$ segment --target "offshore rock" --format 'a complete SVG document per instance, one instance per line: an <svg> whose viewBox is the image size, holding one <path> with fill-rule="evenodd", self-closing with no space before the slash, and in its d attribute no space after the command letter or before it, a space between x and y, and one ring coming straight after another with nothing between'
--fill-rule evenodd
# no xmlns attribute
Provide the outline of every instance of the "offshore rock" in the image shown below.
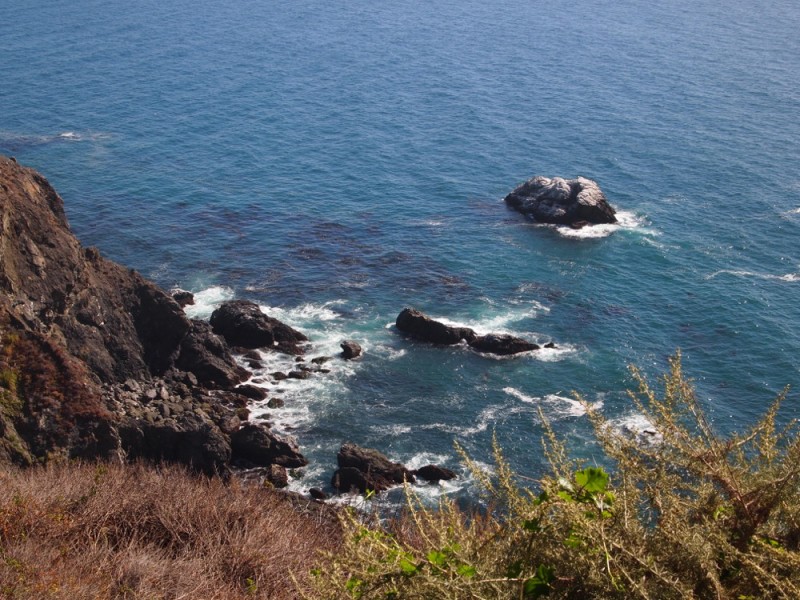
<svg viewBox="0 0 800 600"><path fill-rule="evenodd" d="M250 349L261 348L274 349L288 354L301 355L303 351L298 344L309 340L304 334L279 321L263 313L256 303L244 300L235 300L225 302L211 314L210 322L215 333L224 337L231 346L237 346Z"/></svg>
<svg viewBox="0 0 800 600"><path fill-rule="evenodd" d="M551 178L537 176L520 185L505 197L505 201L509 206L538 222L573 226L578 227L588 224L617 223L615 212L595 181L581 177L569 180L558 177Z"/></svg>
<svg viewBox="0 0 800 600"><path fill-rule="evenodd" d="M414 474L403 465L389 460L386 456L374 449L363 448L351 443L347 443L342 446L337 455L337 462L339 467L332 477L332 486L342 492L348 492L355 489L361 493L366 493L370 490L379 492L406 481L415 482Z"/></svg>
<svg viewBox="0 0 800 600"><path fill-rule="evenodd" d="M540 349L539 345L517 337L506 334L488 334L486 335L477 337L470 343L470 347L479 352L501 355L508 355Z"/></svg>
<svg viewBox="0 0 800 600"><path fill-rule="evenodd" d="M437 482L441 480L450 480L456 478L457 476L455 472L449 469L435 465L427 465L414 471L414 474L418 477L427 481L433 482Z"/></svg>
<svg viewBox="0 0 800 600"><path fill-rule="evenodd" d="M478 337L472 329L464 327L449 326L434 320L418 310L411 308L404 308L396 319L396 328L416 339L436 344L449 345L457 344L464 340L469 342Z"/></svg>
<svg viewBox="0 0 800 600"><path fill-rule="evenodd" d="M480 336L469 327L450 326L434 320L416 309L406 308L399 315L395 323L399 330L416 339L442 345L452 345L464 341L477 352L501 355L508 355L540 349L538 345L517 337L506 334L489 334Z"/></svg>

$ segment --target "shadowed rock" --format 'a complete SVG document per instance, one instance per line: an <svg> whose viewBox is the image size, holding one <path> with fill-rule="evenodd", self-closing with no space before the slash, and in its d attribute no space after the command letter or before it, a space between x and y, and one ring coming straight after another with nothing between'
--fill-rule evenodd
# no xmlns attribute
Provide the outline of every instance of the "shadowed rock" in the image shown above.
<svg viewBox="0 0 800 600"><path fill-rule="evenodd" d="M508 355L540 349L540 346L523 339L506 334L489 334L475 338L469 346L479 352L501 355Z"/></svg>
<svg viewBox="0 0 800 600"><path fill-rule="evenodd" d="M354 341L350 340L346 340L341 343L340 346L342 350L341 356L346 360L351 360L358 357L362 354L362 349L360 345Z"/></svg>
<svg viewBox="0 0 800 600"><path fill-rule="evenodd" d="M248 423L231 435L231 445L233 452L233 460L246 465L261 466L268 466L274 464L289 468L296 468L304 466L309 463L300 452L296 442L292 437L275 435L265 428L255 424Z"/></svg>
<svg viewBox="0 0 800 600"><path fill-rule="evenodd" d="M309 340L304 334L279 321L263 313L256 303L244 300L236 300L226 302L213 312L210 319L211 324L215 333L222 335L231 346L239 346L245 348L268 348L295 355L301 355L303 351L298 344Z"/></svg>
<svg viewBox="0 0 800 600"><path fill-rule="evenodd" d="M458 344L463 340L470 342L477 337L472 328L449 326L432 319L416 309L406 308L401 311L396 320L396 328L416 339L437 344L448 345Z"/></svg>
<svg viewBox="0 0 800 600"><path fill-rule="evenodd" d="M390 461L386 456L374 449L363 448L351 443L345 443L337 454L337 461L339 468L333 475L332 484L335 488L343 492L348 492L355 489L364 494L369 490L379 492L406 481L411 482L415 481L413 473L401 464Z"/></svg>
<svg viewBox="0 0 800 600"><path fill-rule="evenodd" d="M537 176L520 185L505 197L505 201L509 206L538 222L573 226L578 228L588 224L617 223L615 212L594 180L581 177L569 180L558 177L551 178Z"/></svg>
<svg viewBox="0 0 800 600"><path fill-rule="evenodd" d="M427 481L433 482L437 482L441 480L450 480L456 478L457 474L453 471L436 465L428 465L414 471L414 474L418 477Z"/></svg>
<svg viewBox="0 0 800 600"><path fill-rule="evenodd" d="M396 323L398 329L413 338L437 344L450 345L466 341L469 346L481 353L490 353L500 355L508 355L540 349L538 345L517 337L506 334L490 334L479 336L471 329L466 327L450 326L434 320L417 310L409 308L405 308L398 317Z"/></svg>

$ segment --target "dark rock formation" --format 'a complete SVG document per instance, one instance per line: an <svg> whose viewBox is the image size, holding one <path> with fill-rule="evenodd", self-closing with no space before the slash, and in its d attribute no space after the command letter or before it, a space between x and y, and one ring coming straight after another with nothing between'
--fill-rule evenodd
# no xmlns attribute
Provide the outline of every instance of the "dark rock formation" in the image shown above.
<svg viewBox="0 0 800 600"><path fill-rule="evenodd" d="M471 328L463 327L449 326L434 320L417 310L405 307L397 318L396 325L398 329L416 339L433 343L447 345L456 344L463 341L478 352L502 355L507 355L539 349L539 346L524 339L505 334L489 334L479 337Z"/></svg>
<svg viewBox="0 0 800 600"><path fill-rule="evenodd" d="M470 328L449 326L434 320L417 310L410 308L405 308L398 316L396 320L396 327L401 331L417 339L437 344L448 345L458 344L463 340L470 342L477 337L474 331Z"/></svg>
<svg viewBox="0 0 800 600"><path fill-rule="evenodd" d="M309 494L312 499L319 501L323 501L327 499L327 495L321 490L317 488L309 488Z"/></svg>
<svg viewBox="0 0 800 600"><path fill-rule="evenodd" d="M508 355L540 349L538 345L510 335L504 334L487 334L487 335L476 337L469 345L478 352L502 355Z"/></svg>
<svg viewBox="0 0 800 600"><path fill-rule="evenodd" d="M406 481L415 482L414 474L401 464L390 461L387 457L376 450L359 447L355 444L345 443L337 454L337 462L339 467L332 477L332 485L337 489L343 492L348 492L354 489L365 494L368 490L379 492Z"/></svg>
<svg viewBox="0 0 800 600"><path fill-rule="evenodd" d="M437 482L441 480L450 480L458 477L454 471L435 465L428 465L414 471L414 474L418 477L427 481L433 482Z"/></svg>
<svg viewBox="0 0 800 600"><path fill-rule="evenodd" d="M248 398L253 400L260 401L266 399L267 393L264 389L250 384L241 385L236 388L236 392Z"/></svg>
<svg viewBox="0 0 800 600"><path fill-rule="evenodd" d="M282 464L289 466L306 464L293 443L240 425L248 399L233 389L248 373L236 365L224 340L215 335L207 323L187 319L180 305L169 295L136 273L103 258L95 248L83 248L69 229L61 198L41 175L0 156L0 371L10 374L0 382L0 462L27 464L58 458L126 458L181 462L207 474L225 474L236 457L263 465Z"/></svg>
<svg viewBox="0 0 800 600"><path fill-rule="evenodd" d="M209 324L203 321L193 320L190 323L190 335L185 336L181 343L179 355L176 362L176 366L181 369L193 373L200 384L225 388L230 388L247 377L248 373L236 364L224 340L213 333Z"/></svg>
<svg viewBox="0 0 800 600"><path fill-rule="evenodd" d="M346 360L350 360L354 359L358 357L362 354L362 348L357 342L349 340L341 342L340 346L342 350L341 356Z"/></svg>
<svg viewBox="0 0 800 600"><path fill-rule="evenodd" d="M186 306L195 304L194 295L190 292L183 290L175 290L172 294L172 298L179 304L181 308L185 308Z"/></svg>
<svg viewBox="0 0 800 600"><path fill-rule="evenodd" d="M233 452L233 460L245 466L266 466L274 464L289 468L295 468L305 466L308 462L299 451L296 441L289 436L282 437L274 434L264 427L251 423L247 423L231 436L231 444Z"/></svg>
<svg viewBox="0 0 800 600"><path fill-rule="evenodd" d="M614 210L610 205L595 181L581 177L569 180L558 177L552 178L537 176L520 185L505 197L505 201L509 206L539 222L564 225L581 226L588 224L613 223L617 221Z"/></svg>
<svg viewBox="0 0 800 600"><path fill-rule="evenodd" d="M224 303L212 313L210 321L215 333L224 337L230 345L246 348L268 348L295 355L303 354L303 350L298 344L309 340L305 335L274 318L268 316L263 313L257 304L244 300L232 300Z"/></svg>

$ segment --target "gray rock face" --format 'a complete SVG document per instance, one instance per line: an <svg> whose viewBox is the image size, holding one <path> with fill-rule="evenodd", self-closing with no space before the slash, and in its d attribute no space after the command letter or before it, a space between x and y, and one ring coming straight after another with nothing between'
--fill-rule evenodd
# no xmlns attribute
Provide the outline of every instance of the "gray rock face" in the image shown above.
<svg viewBox="0 0 800 600"><path fill-rule="evenodd" d="M567 225L613 223L617 221L614 210L610 205L597 183L592 180L581 177L569 180L558 177L551 178L536 176L519 186L506 196L505 201L509 206L539 222L546 223Z"/></svg>

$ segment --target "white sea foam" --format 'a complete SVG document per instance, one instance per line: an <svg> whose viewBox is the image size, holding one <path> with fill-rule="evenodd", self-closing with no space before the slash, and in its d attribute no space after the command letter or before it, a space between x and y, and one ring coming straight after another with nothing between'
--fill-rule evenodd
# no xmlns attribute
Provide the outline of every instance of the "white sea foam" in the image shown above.
<svg viewBox="0 0 800 600"><path fill-rule="evenodd" d="M208 319L212 313L222 302L233 299L234 293L232 289L224 286L212 286L194 294L194 304L185 306L184 310L187 316L194 319Z"/></svg>
<svg viewBox="0 0 800 600"><path fill-rule="evenodd" d="M706 279L712 279L721 275L729 275L737 277L754 277L759 279L792 282L800 281L800 273L790 273L781 275L777 275L765 273L761 273L744 270L721 270L706 276Z"/></svg>
<svg viewBox="0 0 800 600"><path fill-rule="evenodd" d="M623 435L634 438L638 442L642 444L657 444L664 440L662 436L653 425L645 416L638 413L633 413L611 421L610 425L614 430Z"/></svg>
<svg viewBox="0 0 800 600"><path fill-rule="evenodd" d="M606 237L619 230L639 230L643 233L651 235L655 233L653 230L644 228L645 220L641 217L630 211L620 211L616 213L617 223L611 224L601 224L586 226L580 229L573 229L569 226L553 225L546 225L553 228L561 235L565 237L580 239L594 239Z"/></svg>
<svg viewBox="0 0 800 600"><path fill-rule="evenodd" d="M585 415L588 410L598 410L602 408L603 404L603 400L598 400L590 404L586 405L574 399L554 394L549 394L541 397L535 396L528 396L518 389L511 387L506 387L502 391L526 403L544 407L549 416L566 417L579 417Z"/></svg>

